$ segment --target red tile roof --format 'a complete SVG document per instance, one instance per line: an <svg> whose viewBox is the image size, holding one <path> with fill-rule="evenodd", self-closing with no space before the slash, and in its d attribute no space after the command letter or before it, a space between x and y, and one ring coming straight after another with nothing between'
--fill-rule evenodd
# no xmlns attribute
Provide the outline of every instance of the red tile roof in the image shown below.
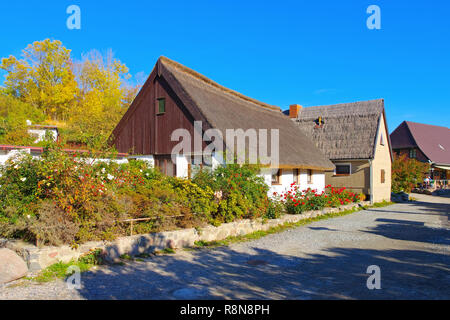
<svg viewBox="0 0 450 320"><path fill-rule="evenodd" d="M401 148L415 147L416 146L433 162L439 164L450 164L450 128L407 121L404 121L391 135L392 146L394 149Z"/></svg>

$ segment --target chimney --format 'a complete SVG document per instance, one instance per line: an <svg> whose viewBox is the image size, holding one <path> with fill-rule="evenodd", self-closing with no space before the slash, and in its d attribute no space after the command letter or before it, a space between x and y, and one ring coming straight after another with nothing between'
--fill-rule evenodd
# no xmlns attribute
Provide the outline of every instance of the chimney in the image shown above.
<svg viewBox="0 0 450 320"><path fill-rule="evenodd" d="M292 104L294 105L290 105L289 112L289 117L292 118L297 118L298 114L302 107L303 106L296 104Z"/></svg>

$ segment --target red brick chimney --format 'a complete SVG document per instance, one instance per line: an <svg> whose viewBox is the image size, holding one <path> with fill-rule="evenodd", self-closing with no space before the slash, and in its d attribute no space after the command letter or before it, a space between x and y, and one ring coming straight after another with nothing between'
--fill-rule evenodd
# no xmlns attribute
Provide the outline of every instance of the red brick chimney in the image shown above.
<svg viewBox="0 0 450 320"><path fill-rule="evenodd" d="M292 104L294 105L290 105L289 112L289 117L292 118L297 118L298 114L302 107L303 106L296 104Z"/></svg>

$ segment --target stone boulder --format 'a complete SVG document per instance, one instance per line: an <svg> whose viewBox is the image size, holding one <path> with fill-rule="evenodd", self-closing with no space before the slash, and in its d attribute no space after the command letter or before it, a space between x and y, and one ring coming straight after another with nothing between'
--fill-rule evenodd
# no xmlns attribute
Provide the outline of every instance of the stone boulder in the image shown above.
<svg viewBox="0 0 450 320"><path fill-rule="evenodd" d="M15 252L9 249L5 248L0 248L0 284L6 283L20 278L24 276L28 273L28 269L26 264L22 258L18 256Z"/></svg>
<svg viewBox="0 0 450 320"><path fill-rule="evenodd" d="M399 192L401 193L391 193L391 201L398 203L404 202L408 202L410 200L409 198L409 194L408 194L404 192Z"/></svg>

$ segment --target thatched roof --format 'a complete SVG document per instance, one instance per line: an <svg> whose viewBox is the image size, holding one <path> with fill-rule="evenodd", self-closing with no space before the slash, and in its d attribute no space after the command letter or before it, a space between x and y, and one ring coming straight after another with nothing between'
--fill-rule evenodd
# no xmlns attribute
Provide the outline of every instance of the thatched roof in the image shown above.
<svg viewBox="0 0 450 320"><path fill-rule="evenodd" d="M372 159L374 155L376 137L380 118L384 113L384 99L376 99L378 100L363 101L352 103L347 103L332 105L308 107L301 109L295 121L303 132L312 138L318 148L332 160L357 159ZM315 121L321 116L324 122L321 128L317 127ZM386 140L390 137L384 137Z"/></svg>
<svg viewBox="0 0 450 320"><path fill-rule="evenodd" d="M295 124L283 115L279 107L269 105L243 95L220 85L200 74L180 64L162 56L157 62L158 74L166 80L183 103L191 113L199 115L198 120L202 119L208 123L209 127L219 129L225 135L226 129L269 129L268 135L270 138L270 129L279 129L280 142L279 151L281 167L292 167L330 170L334 168L333 164L317 149L309 138L301 132Z"/></svg>

